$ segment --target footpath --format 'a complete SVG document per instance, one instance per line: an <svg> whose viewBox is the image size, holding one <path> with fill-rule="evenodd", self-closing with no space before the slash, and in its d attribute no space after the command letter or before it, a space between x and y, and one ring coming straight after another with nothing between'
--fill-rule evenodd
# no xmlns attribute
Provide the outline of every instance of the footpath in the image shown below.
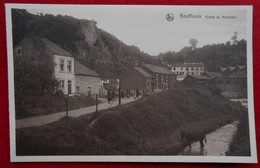
<svg viewBox="0 0 260 168"><path fill-rule="evenodd" d="M60 112L46 115L33 117L29 118L22 119L18 119L16 120L15 125L16 129L34 126L39 126L54 122L66 116L66 112L64 111L65 112ZM96 111L96 105L92 105L94 106L91 106L74 110L68 111L68 116L71 117L75 118L80 116L83 115L92 113ZM118 99L109 103L108 103L106 99L98 98L103 102L98 104L98 111L118 106L119 102ZM138 100L133 97L129 97L131 98L122 98L121 100L121 104L125 104Z"/></svg>

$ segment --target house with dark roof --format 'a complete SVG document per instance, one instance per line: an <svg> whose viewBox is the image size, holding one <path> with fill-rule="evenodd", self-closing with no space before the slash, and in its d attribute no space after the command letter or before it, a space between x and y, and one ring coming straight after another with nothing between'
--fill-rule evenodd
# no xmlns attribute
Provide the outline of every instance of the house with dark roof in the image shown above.
<svg viewBox="0 0 260 168"><path fill-rule="evenodd" d="M99 94L102 86L102 83L101 76L94 71L91 70L79 62L78 61L74 61L74 65L75 69L74 68L75 80L75 93L78 94L89 94L87 95L95 94Z"/></svg>
<svg viewBox="0 0 260 168"><path fill-rule="evenodd" d="M151 74L144 70L144 68L135 66L133 69L131 69L129 70L120 77L120 88L123 90L142 90L145 92L150 92L154 90L153 76Z"/></svg>
<svg viewBox="0 0 260 168"><path fill-rule="evenodd" d="M142 68L152 76L153 76L153 80L152 85L154 91L161 91L171 89L176 86L177 81L176 80L176 75L175 75L166 67L161 66L157 65L149 64L144 64L143 63Z"/></svg>
<svg viewBox="0 0 260 168"><path fill-rule="evenodd" d="M229 75L231 76L247 76L247 67L245 66L237 66L235 70Z"/></svg>
<svg viewBox="0 0 260 168"><path fill-rule="evenodd" d="M247 67L245 66L239 66L240 65L233 67L234 66L222 67L218 68L220 69L220 73L224 76L247 76Z"/></svg>
<svg viewBox="0 0 260 168"><path fill-rule="evenodd" d="M65 95L66 94L71 95L77 93L87 94L88 93L92 93L96 94L98 89L96 88L101 85L96 85L100 80L100 76L96 73L78 62L74 60L74 58L71 53L70 53L56 44L47 39L40 37L31 35L24 38L14 49L14 56L16 61L21 61L37 65L42 64L48 68L52 69L53 75L59 83L58 89L63 91Z"/></svg>
<svg viewBox="0 0 260 168"><path fill-rule="evenodd" d="M214 78L216 76L223 76L218 72L212 72L204 71L206 72L202 75L209 77L210 78Z"/></svg>
<svg viewBox="0 0 260 168"><path fill-rule="evenodd" d="M204 85L206 85L211 78L211 77L206 76L202 75L187 75L185 79L180 82L185 86L190 87L194 87Z"/></svg>

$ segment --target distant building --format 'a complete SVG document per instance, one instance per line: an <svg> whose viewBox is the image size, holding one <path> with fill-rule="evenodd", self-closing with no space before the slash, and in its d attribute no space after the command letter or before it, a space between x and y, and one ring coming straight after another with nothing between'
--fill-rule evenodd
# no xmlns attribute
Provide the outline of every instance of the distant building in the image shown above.
<svg viewBox="0 0 260 168"><path fill-rule="evenodd" d="M175 64L171 65L171 70L173 73L173 74L177 75L177 80L182 80L188 75L193 75L198 76L204 74L205 69L203 63L185 63L183 64Z"/></svg>
<svg viewBox="0 0 260 168"><path fill-rule="evenodd" d="M93 71L90 70L86 67L78 62L74 60L74 58L71 53L68 52L51 41L41 37L31 35L24 38L14 49L14 56L16 61L20 61L32 63L36 65L40 65L41 64L50 69L53 70L53 76L58 80L59 84L58 89L62 90L64 94L72 95L77 93L78 94L89 94L87 93L96 94L101 86L101 80L99 75Z"/></svg>
<svg viewBox="0 0 260 168"><path fill-rule="evenodd" d="M216 76L223 76L218 72L211 72L205 71L203 75L204 76L206 76L210 78L214 78Z"/></svg>
<svg viewBox="0 0 260 168"><path fill-rule="evenodd" d="M207 76L201 75L187 75L185 79L180 82L185 86L190 87L194 87L198 86L207 85L208 82L211 78Z"/></svg>
<svg viewBox="0 0 260 168"><path fill-rule="evenodd" d="M235 70L232 72L230 76L247 76L247 67L245 66L237 66Z"/></svg>
<svg viewBox="0 0 260 168"><path fill-rule="evenodd" d="M229 66L227 67L220 67L219 70L220 68L220 73L224 76L247 76L247 67L245 66Z"/></svg>
<svg viewBox="0 0 260 168"><path fill-rule="evenodd" d="M142 68L147 72L153 76L153 82L152 86L154 91L161 91L171 89L175 86L177 82L176 79L176 75L173 74L168 68L156 65L148 64L143 64Z"/></svg>
<svg viewBox="0 0 260 168"><path fill-rule="evenodd" d="M217 76L213 78L207 83L211 86L213 86L221 90L221 94L227 97L233 98L236 97L243 97L243 98L247 97L247 77L245 76Z"/></svg>

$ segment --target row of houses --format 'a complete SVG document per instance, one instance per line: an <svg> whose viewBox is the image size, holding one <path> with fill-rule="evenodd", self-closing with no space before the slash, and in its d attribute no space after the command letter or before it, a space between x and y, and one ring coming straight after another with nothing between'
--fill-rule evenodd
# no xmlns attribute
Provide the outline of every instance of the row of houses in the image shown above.
<svg viewBox="0 0 260 168"><path fill-rule="evenodd" d="M58 89L69 95L80 94L106 94L107 90L118 90L119 86L123 91L140 90L147 92L153 92L162 91L174 88L179 84L178 79L185 86L191 87L201 85L212 85L220 89L225 96L246 95L247 83L246 66L226 67L221 67L219 72L206 72L203 63L188 63L172 65L170 69L162 66L149 64L143 64L134 67L123 74L116 79L106 80L104 81L99 74L88 68L73 58L72 54L63 49L56 44L44 38L36 36L27 36L14 48L14 58L23 58L27 62L31 62L35 64L40 64L49 65L53 68L53 76L59 83Z"/></svg>
<svg viewBox="0 0 260 168"><path fill-rule="evenodd" d="M189 75L181 82L184 86L191 87L195 87L205 85L216 88L218 88L223 96L231 98L238 97L247 97L247 76L242 74L235 76L225 76L220 73L216 72L206 72L202 75Z"/></svg>
<svg viewBox="0 0 260 168"><path fill-rule="evenodd" d="M120 77L120 87L125 90L142 90L146 92L153 92L162 91L174 88L176 84L176 75L173 74L168 68L161 66L149 64L142 64L142 65L134 67L135 68L131 69Z"/></svg>
<svg viewBox="0 0 260 168"><path fill-rule="evenodd" d="M247 70L246 66L234 66L236 67L232 66L229 66L225 67L220 67L219 70L220 68L220 73L224 76L246 76Z"/></svg>
<svg viewBox="0 0 260 168"><path fill-rule="evenodd" d="M148 92L161 91L173 88L176 81L176 76L168 68L156 65L148 64L143 64L139 67L137 66L120 76L116 79L104 79L97 73L83 65L79 61L75 60L72 54L60 47L56 44L47 39L41 37L35 36L26 36L14 49L14 54L15 60L20 60L16 58L22 58L26 62L30 62L34 64L45 64L46 68L53 68L53 76L59 83L58 88L56 89L62 90L64 94L72 95L77 94L99 94L106 95L108 90L116 91L120 86L122 90L142 90ZM49 67L46 65L51 65Z"/></svg>
<svg viewBox="0 0 260 168"><path fill-rule="evenodd" d="M177 74L177 80L181 81L182 80L188 75L199 76L204 75L206 71L203 63L184 63L186 62L182 63L174 64L170 65L171 70L176 76ZM220 67L219 69L219 73L224 76L246 76L247 71L246 66L229 66L225 67Z"/></svg>

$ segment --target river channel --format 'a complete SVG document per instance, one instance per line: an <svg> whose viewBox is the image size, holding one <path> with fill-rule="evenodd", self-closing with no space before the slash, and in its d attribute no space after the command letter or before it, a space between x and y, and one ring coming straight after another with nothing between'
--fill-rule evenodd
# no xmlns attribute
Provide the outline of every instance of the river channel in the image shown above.
<svg viewBox="0 0 260 168"><path fill-rule="evenodd" d="M215 156L224 156L227 151L228 151L229 147L229 145L232 141L233 135L236 133L237 129L238 121L234 121L234 122L221 127L215 131L210 133L206 135L207 141L204 148L200 148L200 143L198 142L194 142L191 147L192 148L186 147L181 155L196 155Z"/></svg>

